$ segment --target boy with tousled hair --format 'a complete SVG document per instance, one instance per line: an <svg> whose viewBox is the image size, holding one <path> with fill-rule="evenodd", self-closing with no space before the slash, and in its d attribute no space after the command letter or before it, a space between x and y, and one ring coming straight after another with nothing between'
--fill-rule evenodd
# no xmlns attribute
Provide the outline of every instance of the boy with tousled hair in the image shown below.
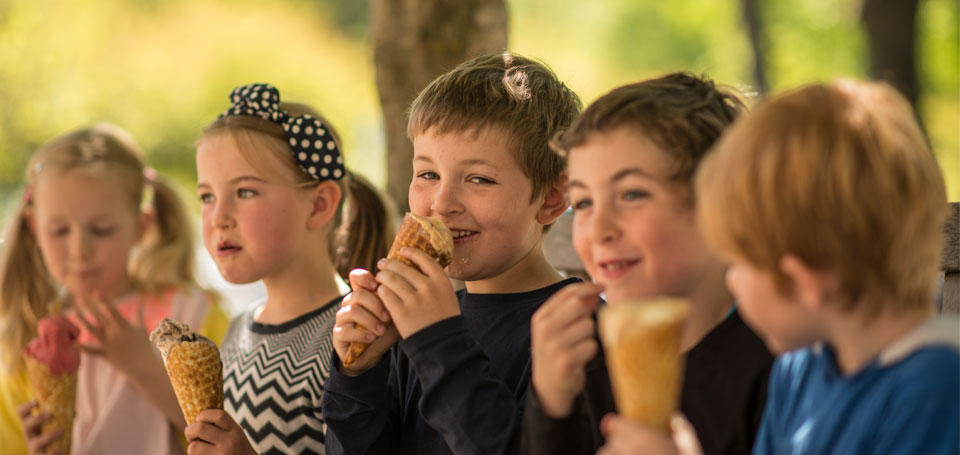
<svg viewBox="0 0 960 455"><path fill-rule="evenodd" d="M323 414L328 426L327 453L480 454L519 452L520 424L530 377L529 318L550 295L577 279L564 279L545 259L541 243L544 231L566 208L562 160L551 152L547 141L576 117L581 107L578 97L541 63L508 53L479 56L436 78L413 102L407 131L414 145L414 177L408 194L412 214L437 217L454 233L453 262L445 270L423 252L408 247L401 252L423 272L393 260L381 260L376 276L365 270L354 270L349 277L354 292L345 299L334 328L333 369L323 401ZM347 368L341 363L350 342L370 343L369 348ZM464 281L465 289L455 293L448 277Z"/></svg>
<svg viewBox="0 0 960 455"><path fill-rule="evenodd" d="M754 453L960 454L960 365L956 318L935 317L932 294L943 238L942 228L947 206L943 179L907 101L887 84L841 81L810 86L769 99L732 128L703 166L696 185L700 206L699 219L709 245L731 264L726 278L746 318L772 349L781 352L771 375L768 401Z"/></svg>
<svg viewBox="0 0 960 455"><path fill-rule="evenodd" d="M705 78L686 73L673 73L616 88L595 101L552 144L566 157L569 182L568 195L574 211L573 244L595 284L573 285L557 293L539 309L532 319L532 386L524 422L523 447L527 454L594 454L605 442L600 430L602 417L615 409L603 353L599 352L593 315L602 289L609 304L664 295L689 300L692 307L682 329L681 346L687 358L679 409L695 427L705 454L749 453L759 425L772 358L760 339L744 324L723 281L724 265L705 246L695 221L696 201L692 194L692 177L712 145L745 108L739 97ZM654 446L639 453L659 453Z"/></svg>

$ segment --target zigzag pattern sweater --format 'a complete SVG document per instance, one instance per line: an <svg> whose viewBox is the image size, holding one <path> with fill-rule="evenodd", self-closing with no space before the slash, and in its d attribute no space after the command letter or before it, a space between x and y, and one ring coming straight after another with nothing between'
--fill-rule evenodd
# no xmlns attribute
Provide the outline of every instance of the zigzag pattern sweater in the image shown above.
<svg viewBox="0 0 960 455"><path fill-rule="evenodd" d="M326 428L321 415L321 400L324 382L329 375L329 361L333 349L331 333L342 296L319 308L280 325L261 324L253 320L256 309L244 313L231 322L221 348L221 354L224 366L224 408L244 430L254 449L261 454L324 454L324 435Z"/></svg>

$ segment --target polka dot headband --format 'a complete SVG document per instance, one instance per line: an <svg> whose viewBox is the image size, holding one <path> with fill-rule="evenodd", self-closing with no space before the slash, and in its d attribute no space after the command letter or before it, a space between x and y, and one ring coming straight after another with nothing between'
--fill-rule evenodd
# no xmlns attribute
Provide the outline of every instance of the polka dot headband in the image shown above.
<svg viewBox="0 0 960 455"><path fill-rule="evenodd" d="M231 107L221 113L218 119L228 116L244 115L255 116L274 122L283 128L295 160L300 168L315 180L321 181L330 179L339 180L346 174L342 156L332 135L320 120L308 114L301 116L292 116L279 108L280 99L278 90L270 84L259 84L255 83L237 87L230 93Z"/></svg>

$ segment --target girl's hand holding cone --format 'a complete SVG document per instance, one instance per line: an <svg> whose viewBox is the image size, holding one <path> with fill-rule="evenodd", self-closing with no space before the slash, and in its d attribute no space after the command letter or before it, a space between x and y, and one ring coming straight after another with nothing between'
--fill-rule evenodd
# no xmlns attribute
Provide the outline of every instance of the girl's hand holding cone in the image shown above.
<svg viewBox="0 0 960 455"><path fill-rule="evenodd" d="M48 413L40 411L36 400L32 400L19 406L17 410L18 415L23 425L24 433L24 437L27 443L28 453L31 455L39 454L58 453L59 449L50 450L52 444L59 440L64 433L64 430L57 428L44 433L44 425L52 420L53 416Z"/></svg>

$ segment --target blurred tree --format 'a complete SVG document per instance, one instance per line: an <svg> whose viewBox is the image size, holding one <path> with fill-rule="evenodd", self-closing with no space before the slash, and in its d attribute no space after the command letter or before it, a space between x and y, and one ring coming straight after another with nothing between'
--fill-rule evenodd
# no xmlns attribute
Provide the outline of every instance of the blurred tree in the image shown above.
<svg viewBox="0 0 960 455"><path fill-rule="evenodd" d="M507 40L507 14L504 0L373 0L371 7L372 18L371 23L376 81L382 107L387 149L387 193L392 197L401 213L408 210L407 195L412 176L412 145L406 135L407 109L415 97L432 79L468 59L486 52L506 50Z"/></svg>
<svg viewBox="0 0 960 455"><path fill-rule="evenodd" d="M762 95L767 93L769 89L769 84L767 80L765 68L766 63L765 58L764 43L762 38L763 32L762 14L759 10L758 0L742 0L741 6L743 15L743 19L751 47L753 58L753 78L757 92Z"/></svg>
<svg viewBox="0 0 960 455"><path fill-rule="evenodd" d="M870 62L870 73L873 78L886 80L901 91L916 108L918 99L917 75L915 54L916 42L916 18L919 0L864 0L861 16L867 33Z"/></svg>

